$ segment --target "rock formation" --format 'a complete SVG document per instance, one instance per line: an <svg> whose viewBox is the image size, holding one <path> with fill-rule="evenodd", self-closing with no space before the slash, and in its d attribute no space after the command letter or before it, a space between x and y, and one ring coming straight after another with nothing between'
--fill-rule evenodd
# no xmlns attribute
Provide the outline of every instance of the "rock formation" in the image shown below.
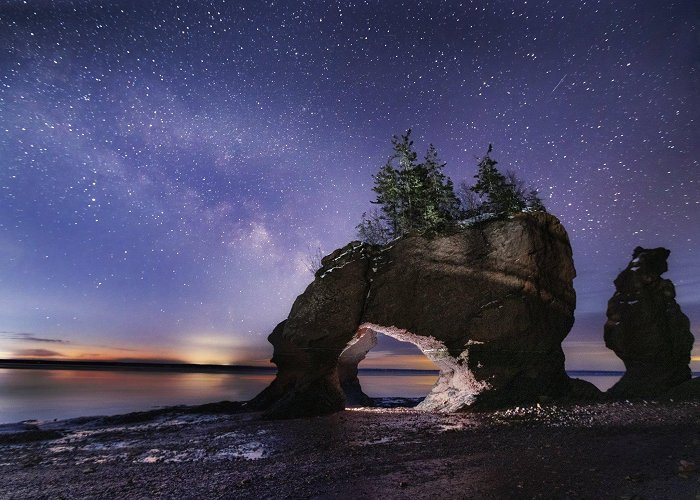
<svg viewBox="0 0 700 500"><path fill-rule="evenodd" d="M572 284L575 275L570 244L564 228L554 216L543 213L522 213L506 220L494 220L436 236L407 235L382 248L355 242L326 256L308 289L296 299L287 320L278 325L268 339L274 346L273 362L278 365L278 375L271 385L249 403L254 408L266 410L270 417L291 417L329 413L343 409L347 400L361 403L367 400L357 378L357 365L375 344L378 332L416 345L440 370L438 381L419 408L452 412L467 408L487 408L580 394L594 395L599 393L592 385L566 377L561 343L574 322L575 294Z"/></svg>
<svg viewBox="0 0 700 500"><path fill-rule="evenodd" d="M671 281L660 276L668 270L667 261L670 251L664 248L646 249L637 246L634 251L632 260L614 281L616 291L608 302L607 319L604 329L605 344L625 363L626 372L619 382L608 391L612 396L629 398L658 396L692 378L689 366L690 354L694 340L688 319L675 301L675 290Z"/></svg>

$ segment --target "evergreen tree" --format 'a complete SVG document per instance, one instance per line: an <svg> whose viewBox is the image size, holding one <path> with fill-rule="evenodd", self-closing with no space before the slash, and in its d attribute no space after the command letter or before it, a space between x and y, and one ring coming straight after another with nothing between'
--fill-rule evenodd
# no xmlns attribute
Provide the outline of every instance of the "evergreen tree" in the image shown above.
<svg viewBox="0 0 700 500"><path fill-rule="evenodd" d="M373 190L378 196L373 203L380 205L382 214L379 218L363 215L363 221L358 227L358 233L364 240L369 235L381 234L396 238L410 231L424 232L439 229L447 223L456 219L459 213L459 202L454 192L452 181L441 172L445 165L439 160L436 149L431 145L428 149L423 162L417 164L417 155L414 151L410 128L404 135L391 138L394 152L387 162L374 177L375 183Z"/></svg>
<svg viewBox="0 0 700 500"><path fill-rule="evenodd" d="M361 240L372 245L385 245L391 241L391 231L387 226L381 214L376 209L372 209L369 213L363 213L362 218L362 222L357 226L358 236Z"/></svg>
<svg viewBox="0 0 700 500"><path fill-rule="evenodd" d="M424 232L439 231L451 222L489 214L499 217L522 211L546 211L536 191L527 189L524 182L510 171L504 175L496 168L497 162L490 157L493 148L490 144L486 155L479 161L476 182L473 186L464 181L460 185L460 198L456 196L453 183L442 171L446 164L439 160L435 146L430 145L422 162L418 164L418 157L414 149L410 128L405 135L392 137L393 153L383 167L373 176L376 199L373 203L381 208L362 215L362 221L357 227L358 235L362 240L372 244L382 245L411 231Z"/></svg>
<svg viewBox="0 0 700 500"><path fill-rule="evenodd" d="M525 198L526 207L531 211L539 211L546 212L546 209L538 194L538 191L533 189L529 191Z"/></svg>
<svg viewBox="0 0 700 500"><path fill-rule="evenodd" d="M527 210L540 211L546 211L535 190L526 193L524 183L517 178L514 173L510 172L505 176L496 168L497 162L490 157L493 145L489 145L487 153L478 164L478 173L474 176L477 180L474 186L468 188L479 196L481 203L476 210L478 214L485 214L489 213L500 216Z"/></svg>

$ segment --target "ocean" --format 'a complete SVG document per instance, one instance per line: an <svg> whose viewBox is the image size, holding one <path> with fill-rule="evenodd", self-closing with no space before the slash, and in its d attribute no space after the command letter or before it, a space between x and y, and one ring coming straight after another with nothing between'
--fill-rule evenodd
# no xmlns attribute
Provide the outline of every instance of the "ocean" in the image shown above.
<svg viewBox="0 0 700 500"><path fill-rule="evenodd" d="M28 369L0 368L0 424L31 420L49 420L98 415L110 415L177 405L194 405L225 400L233 401L250 399L267 386L275 376L273 371L250 371L239 373L194 373L151 371L46 369ZM360 370L360 380L366 394L373 397L424 397L436 381L437 372L405 370ZM590 381L604 391L612 385L622 376L620 372L577 371L568 373L573 377Z"/></svg>

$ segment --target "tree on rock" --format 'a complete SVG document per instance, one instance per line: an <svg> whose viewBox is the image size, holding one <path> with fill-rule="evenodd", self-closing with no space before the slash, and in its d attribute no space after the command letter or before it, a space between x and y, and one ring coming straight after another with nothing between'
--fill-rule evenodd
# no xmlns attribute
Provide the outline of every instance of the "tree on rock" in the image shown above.
<svg viewBox="0 0 700 500"><path fill-rule="evenodd" d="M496 167L497 162L491 158L492 146L490 144L487 153L478 164L478 172L475 176L477 182L472 186L463 183L462 191L470 191L476 194L478 200L470 199L471 206L465 216L470 217L488 214L499 216L525 211L546 211L544 206L540 199L536 190L527 190L523 182L517 178L513 172L508 172L504 176Z"/></svg>
<svg viewBox="0 0 700 500"><path fill-rule="evenodd" d="M468 224L491 218L502 218L521 211L546 211L536 191L527 189L524 182L510 171L504 175L496 168L497 162L490 157L493 148L490 144L486 155L479 162L474 186L464 181L460 185L459 198L455 193L453 182L443 173L444 163L440 161L435 146L430 145L422 162L418 163L418 156L414 149L410 128L405 134L392 137L393 153L383 167L373 177L376 200L372 202L380 207L362 215L362 221L357 227L358 236L362 241L376 245L382 245L409 232L439 232L453 223Z"/></svg>
<svg viewBox="0 0 700 500"><path fill-rule="evenodd" d="M362 223L357 227L360 237L369 242L376 243L371 239L387 240L398 237L410 231L423 232L442 229L446 223L456 220L460 214L459 201L455 195L453 183L442 171L445 165L439 159L436 149L430 144L422 163L418 163L409 128L405 135L392 137L393 154L374 177L375 184L372 190L378 195L374 203L380 205L382 214L364 215ZM380 244L387 241L375 241Z"/></svg>
<svg viewBox="0 0 700 500"><path fill-rule="evenodd" d="M369 213L365 212L362 216L362 221L357 227L358 236L360 240L373 245L385 245L393 238L390 230L384 221L384 217L377 209L373 209Z"/></svg>

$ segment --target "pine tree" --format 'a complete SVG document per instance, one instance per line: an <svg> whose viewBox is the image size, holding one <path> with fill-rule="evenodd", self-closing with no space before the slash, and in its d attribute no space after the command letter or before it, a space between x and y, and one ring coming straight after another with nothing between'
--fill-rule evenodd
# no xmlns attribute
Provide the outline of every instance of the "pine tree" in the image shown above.
<svg viewBox="0 0 700 500"><path fill-rule="evenodd" d="M485 214L489 213L499 216L506 215L527 210L538 211L545 211L545 208L538 196L536 190L526 191L524 183L516 177L513 172L508 172L505 176L496 169L497 162L490 157L493 145L489 145L487 153L478 164L478 172L475 176L477 182L468 189L478 195L482 201L477 210L478 214Z"/></svg>
<svg viewBox="0 0 700 500"><path fill-rule="evenodd" d="M418 157L414 149L410 128L405 135L392 137L393 153L383 167L373 176L376 200L372 202L381 208L362 215L362 222L357 226L358 236L368 243L382 245L409 232L422 233L441 230L452 222L490 214L499 217L522 211L546 211L536 191L527 189L525 183L510 171L504 175L496 168L497 162L490 157L493 148L490 144L486 155L479 161L476 182L473 186L464 181L460 185L460 199L456 196L453 183L442 171L445 165L439 158L434 145L430 145L422 162L418 164Z"/></svg>
<svg viewBox="0 0 700 500"><path fill-rule="evenodd" d="M358 236L361 240L372 245L385 245L391 241L391 231L387 226L381 214L375 208L368 213L366 212L362 214L362 222L357 226Z"/></svg>
<svg viewBox="0 0 700 500"><path fill-rule="evenodd" d="M417 155L414 151L410 128L404 135L391 138L394 152L387 162L374 177L375 183L373 190L378 196L373 203L380 205L382 213L381 218L363 216L363 220L357 229L360 237L367 240L367 235L375 235L379 233L395 238L411 231L425 232L440 229L447 223L456 219L459 213L459 202L454 192L452 181L441 172L445 165L439 160L436 149L432 145L428 148L423 163L417 163Z"/></svg>
<svg viewBox="0 0 700 500"><path fill-rule="evenodd" d="M526 195L525 199L526 207L531 211L539 211L546 212L546 209L538 194L538 191L533 189Z"/></svg>

